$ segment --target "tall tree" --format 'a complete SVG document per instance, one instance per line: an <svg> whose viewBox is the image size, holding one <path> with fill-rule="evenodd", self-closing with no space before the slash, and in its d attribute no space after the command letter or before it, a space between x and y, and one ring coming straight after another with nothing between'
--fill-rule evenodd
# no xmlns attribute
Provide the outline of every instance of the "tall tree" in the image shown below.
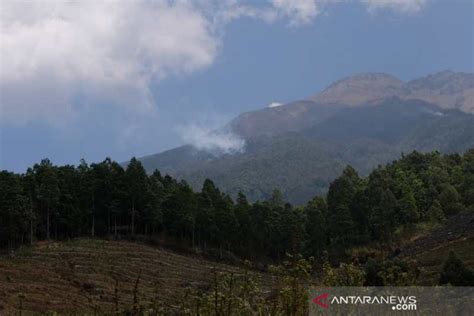
<svg viewBox="0 0 474 316"><path fill-rule="evenodd" d="M23 239L23 233L27 230L28 224L28 217L27 215L29 207L27 202L27 198L24 194L22 187L20 176L14 174L3 170L0 174L0 221L2 224L0 227L0 241L8 240L8 246L10 250L13 249L15 241Z"/></svg>
<svg viewBox="0 0 474 316"><path fill-rule="evenodd" d="M439 201L442 207L442 208L446 215L453 215L458 213L464 209L464 208L461 202L461 197L456 189L453 185L449 184L444 184L441 192L439 196Z"/></svg>
<svg viewBox="0 0 474 316"><path fill-rule="evenodd" d="M401 194L402 194L401 198L398 200L398 204L400 212L400 223L405 224L414 224L419 220L420 216L417 205L415 197L413 192L409 186L405 186L402 190Z"/></svg>
<svg viewBox="0 0 474 316"><path fill-rule="evenodd" d="M337 246L347 246L351 244L352 240L352 236L354 229L354 225L351 213L352 201L358 189L360 179L356 171L348 165L344 170L342 175L331 183L329 189L327 196L327 200L329 213L328 218L328 230L331 243Z"/></svg>
<svg viewBox="0 0 474 316"><path fill-rule="evenodd" d="M50 239L50 234L51 214L54 214L57 210L58 203L59 199L59 190L57 174L56 169L48 159L43 159L40 164L36 164L33 168L33 170L37 184L37 197L45 214L46 225L45 232L47 241Z"/></svg>
<svg viewBox="0 0 474 316"><path fill-rule="evenodd" d="M236 203L234 207L234 211L236 219L238 226L236 237L236 247L238 251L246 255L250 255L250 251L249 251L252 246L252 241L251 230L252 220L250 212L251 207L249 203L245 194L240 191L237 196Z"/></svg>
<svg viewBox="0 0 474 316"><path fill-rule="evenodd" d="M307 204L305 208L306 218L305 224L306 238L306 243L305 248L308 255L316 256L320 256L326 250L328 241L327 240L327 221L328 211L326 202L323 197L316 197Z"/></svg>
<svg viewBox="0 0 474 316"><path fill-rule="evenodd" d="M130 161L125 172L125 186L128 198L130 208L131 222L131 235L135 234L135 226L136 222L137 210L143 211L145 207L148 190L147 184L148 184L146 172L142 165L134 156Z"/></svg>

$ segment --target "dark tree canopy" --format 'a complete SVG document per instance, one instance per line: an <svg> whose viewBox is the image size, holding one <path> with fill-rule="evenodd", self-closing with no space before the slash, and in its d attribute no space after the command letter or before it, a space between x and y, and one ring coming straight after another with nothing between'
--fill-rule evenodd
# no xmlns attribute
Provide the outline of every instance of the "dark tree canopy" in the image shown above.
<svg viewBox="0 0 474 316"><path fill-rule="evenodd" d="M425 154L414 152L375 170L366 178L361 178L351 166L346 167L341 176L332 182L326 196L316 197L305 205L295 206L286 203L280 191L276 189L268 200L249 203L245 195L240 193L233 199L208 178L204 181L201 192L194 192L188 184L156 171L148 176L139 160L132 158L126 168L108 158L98 163L88 164L82 160L78 166L55 166L46 158L22 174L0 171L0 243L2 247L13 247L36 240L71 238L81 236L118 236L145 235L179 243L189 247L212 248L250 258L261 257L279 261L288 253L302 253L308 256L320 257L328 251L338 251L342 253L349 248L369 243L383 245L391 242L396 231L403 227L411 228L420 223L429 222L439 223L459 212L474 211L474 149L462 154L442 155L437 152ZM451 258L443 279L452 282L451 274L460 263ZM375 272L378 268L373 266L370 271L373 285L380 282Z"/></svg>

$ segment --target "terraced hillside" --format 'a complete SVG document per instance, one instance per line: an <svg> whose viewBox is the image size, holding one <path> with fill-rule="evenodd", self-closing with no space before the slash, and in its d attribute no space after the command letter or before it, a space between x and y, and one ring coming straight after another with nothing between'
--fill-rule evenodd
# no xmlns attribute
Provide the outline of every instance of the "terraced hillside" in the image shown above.
<svg viewBox="0 0 474 316"><path fill-rule="evenodd" d="M402 250L399 256L403 259L407 259L416 260L421 270L420 282L424 285L436 285L438 281L440 272L442 268L444 261L448 256L450 251L454 251L463 261L467 267L474 269L474 214L469 213L465 214L459 214L450 219L448 223L430 233L407 244Z"/></svg>
<svg viewBox="0 0 474 316"><path fill-rule="evenodd" d="M25 312L45 313L52 310L61 313L113 314L117 301L121 311L132 308L134 300L134 293L138 293L137 298L141 304L152 304L160 301L172 306L179 304L186 292L185 288L207 288L213 277L213 270L240 273L243 269L217 263L196 256L192 257L183 255L141 244L122 241L80 239L66 242L38 243L33 247L24 249L12 257L0 256L0 315L10 315L21 308ZM140 274L137 291L133 290Z"/></svg>

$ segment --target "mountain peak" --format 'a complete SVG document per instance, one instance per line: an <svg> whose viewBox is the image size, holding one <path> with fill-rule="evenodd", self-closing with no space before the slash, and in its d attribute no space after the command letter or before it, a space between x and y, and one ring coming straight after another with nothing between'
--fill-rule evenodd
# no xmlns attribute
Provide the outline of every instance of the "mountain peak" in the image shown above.
<svg viewBox="0 0 474 316"><path fill-rule="evenodd" d="M469 113L474 113L474 73L455 72L446 70L434 74L428 75L424 77L412 80L406 83L403 92L405 98L418 98L438 105L443 108L456 108Z"/></svg>
<svg viewBox="0 0 474 316"><path fill-rule="evenodd" d="M396 77L385 73L361 73L341 79L330 85L320 93L310 98L312 101L323 104L336 104L350 106L373 105L375 100L396 96L402 99L418 99L435 104L443 108L456 108L469 113L474 113L474 73L456 72L448 70L443 71L412 80L405 83Z"/></svg>
<svg viewBox="0 0 474 316"><path fill-rule="evenodd" d="M365 104L369 101L399 94L399 92L404 83L399 79L392 75L381 73L360 73L339 80L329 86L320 93L310 98L314 101L322 103L330 103L343 104L351 106Z"/></svg>

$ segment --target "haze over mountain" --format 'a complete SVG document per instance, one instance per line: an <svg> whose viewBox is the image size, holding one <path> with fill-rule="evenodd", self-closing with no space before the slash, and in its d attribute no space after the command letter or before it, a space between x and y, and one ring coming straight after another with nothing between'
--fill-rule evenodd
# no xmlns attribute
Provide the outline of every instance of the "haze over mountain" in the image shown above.
<svg viewBox="0 0 474 316"><path fill-rule="evenodd" d="M345 107L359 107L379 104L382 99L393 97L397 97L403 100L417 99L432 103L443 109L456 109L468 113L474 113L474 74L448 71L438 73L404 83L399 79L391 75L380 73L369 73L359 74L342 79L330 85L320 93L313 96L306 100L293 102L280 106L242 114L230 123L233 131L246 138L264 134L270 135L307 128L324 120Z"/></svg>
<svg viewBox="0 0 474 316"><path fill-rule="evenodd" d="M438 150L442 152L460 152L474 146L474 74L444 71L407 82L387 74L373 73L358 74L335 82L319 93L307 99L242 114L227 124L222 130L246 141L245 149L232 152L207 151L199 149L190 144L158 154L140 158L148 173L156 169L187 180L196 188L200 188L205 178L210 178L227 192L233 195L242 190L251 200L267 198L275 188L280 189L288 200L295 203L305 202L316 194L325 192L329 184L348 163L364 175L378 165L397 158L402 152Z"/></svg>
<svg viewBox="0 0 474 316"><path fill-rule="evenodd" d="M404 82L393 76L381 73L370 73L360 74L340 80L330 86L320 93L310 98L319 103L342 103L346 105L355 106L364 105L375 100L392 96L397 96L403 99L418 99L436 104L442 108L456 108L469 113L474 113L473 95L474 89L474 74L448 71L444 71L435 74L406 82Z"/></svg>

